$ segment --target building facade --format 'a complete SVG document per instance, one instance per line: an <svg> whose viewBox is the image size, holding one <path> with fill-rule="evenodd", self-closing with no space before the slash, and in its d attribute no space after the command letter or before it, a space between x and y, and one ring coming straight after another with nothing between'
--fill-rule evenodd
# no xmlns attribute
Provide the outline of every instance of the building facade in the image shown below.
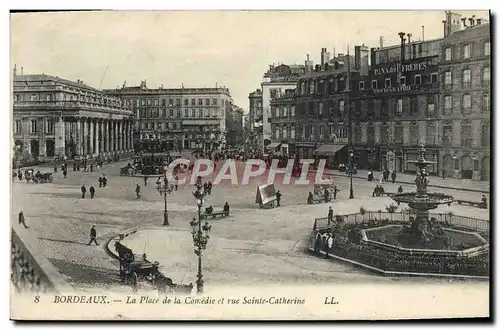
<svg viewBox="0 0 500 330"><path fill-rule="evenodd" d="M491 69L490 31L491 27L488 23L479 19L456 17L463 24L462 29L454 32L447 36L441 46L441 64L440 68L441 84L441 118L440 127L441 137L440 141L441 147L439 158L447 177L461 178L477 180L490 180L491 153L490 149L491 103L490 73Z"/></svg>
<svg viewBox="0 0 500 330"><path fill-rule="evenodd" d="M309 64L309 60L307 60L305 65L286 65L282 64L277 66L271 64L268 71L264 75L263 82L261 83L262 93L262 113L263 117L262 124L263 144L262 146L263 150L267 150L267 146L271 143L272 138L271 123L270 119L271 117L271 106L270 108L271 99L275 97L283 94L286 89L294 89L300 77L306 72L306 68Z"/></svg>
<svg viewBox="0 0 500 330"><path fill-rule="evenodd" d="M93 156L104 156L132 152L133 148L133 112L119 98L108 95L99 90L86 85L80 79L76 82L43 74L25 74L18 75L14 68L13 85L13 136L15 148L41 160L51 159L55 157L78 158Z"/></svg>
<svg viewBox="0 0 500 330"><path fill-rule="evenodd" d="M438 110L440 99L440 92L438 74L439 68L440 46L442 39L437 40L421 41L407 43L403 42L399 45L381 48L371 48L371 64L368 75L360 75L353 79L351 87L352 91L351 107L354 153L357 157L358 167L374 170L382 170L387 169L392 172L413 172L417 169L408 160L417 160L419 144L426 143L427 159L437 162L427 170L436 175L439 171ZM403 41L407 35L400 35Z"/></svg>
<svg viewBox="0 0 500 330"><path fill-rule="evenodd" d="M295 89L286 89L283 94L278 94L270 100L270 118L269 118L271 125L271 142L267 147L268 151L282 154L288 157L294 157L296 150L296 118L295 114L296 108L296 96Z"/></svg>
<svg viewBox="0 0 500 330"><path fill-rule="evenodd" d="M226 109L232 106L232 101L229 89L224 87L208 88L189 88L165 89L161 87L153 89L147 88L146 81L142 81L140 86L128 87L124 84L122 88L106 91L107 94L121 97L134 111L136 123L135 124L136 150L156 150L169 151L173 150L180 151L185 149L205 151L222 147L226 142Z"/></svg>
<svg viewBox="0 0 500 330"><path fill-rule="evenodd" d="M226 141L227 145L235 147L240 147L244 144L243 124L243 120L244 114L243 109L233 104L226 110L226 128L227 132L226 137Z"/></svg>
<svg viewBox="0 0 500 330"><path fill-rule="evenodd" d="M249 137L248 141L250 145L255 146L262 148L263 144L263 125L262 90L258 89L253 92L249 93L249 108L248 119Z"/></svg>

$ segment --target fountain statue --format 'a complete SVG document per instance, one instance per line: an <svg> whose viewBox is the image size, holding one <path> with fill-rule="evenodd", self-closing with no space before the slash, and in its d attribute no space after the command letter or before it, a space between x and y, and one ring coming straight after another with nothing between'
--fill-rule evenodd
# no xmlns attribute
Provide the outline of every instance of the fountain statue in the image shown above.
<svg viewBox="0 0 500 330"><path fill-rule="evenodd" d="M420 144L419 156L417 160L407 162L413 164L418 168L415 181L416 187L416 192L401 193L393 195L392 199L399 203L407 203L414 215L411 219L410 234L417 238L427 241L433 236L437 236L441 238L439 234L442 233L440 226L434 226L429 220L429 210L437 208L441 204L451 204L454 200L453 196L439 193L431 193L426 190L429 183L428 173L426 170L427 166L435 164L435 162L426 160L425 157L426 150L424 144Z"/></svg>

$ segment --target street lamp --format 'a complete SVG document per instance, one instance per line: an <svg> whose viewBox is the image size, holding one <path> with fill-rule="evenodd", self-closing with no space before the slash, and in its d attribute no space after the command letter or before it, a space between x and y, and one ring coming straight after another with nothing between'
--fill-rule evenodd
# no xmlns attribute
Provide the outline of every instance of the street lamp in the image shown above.
<svg viewBox="0 0 500 330"><path fill-rule="evenodd" d="M353 191L353 166L352 162L354 154L352 148L350 148L349 151L349 159L350 177L350 191L349 198L352 199L354 198Z"/></svg>
<svg viewBox="0 0 500 330"><path fill-rule="evenodd" d="M164 165L164 185L161 189L160 187L160 191L164 196L164 209L163 226L169 226L168 210L167 205L167 194L170 194L173 190L173 186L169 187L167 177L167 171L168 165Z"/></svg>
<svg viewBox="0 0 500 330"><path fill-rule="evenodd" d="M203 291L203 287L202 260L202 250L205 250L207 244L210 237L211 226L207 221L203 227L201 224L202 220L201 211L203 204L203 200L205 195L202 189L202 185L199 180L195 185L197 189L193 194L197 202L198 212L198 222L195 218L190 224L192 227L192 235L193 241L195 248L194 252L198 257L198 269L197 278L198 278L196 282L197 286L197 293L202 295Z"/></svg>

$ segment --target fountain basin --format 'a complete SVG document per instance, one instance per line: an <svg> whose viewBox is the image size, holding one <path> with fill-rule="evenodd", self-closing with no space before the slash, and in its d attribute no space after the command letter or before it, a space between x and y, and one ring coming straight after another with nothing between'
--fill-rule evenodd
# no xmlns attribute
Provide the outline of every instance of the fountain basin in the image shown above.
<svg viewBox="0 0 500 330"><path fill-rule="evenodd" d="M411 232L401 225L388 225L379 227L364 229L361 231L362 239L362 243L388 249L394 251L398 251L402 253L420 253L461 256L463 257L476 255L480 252L488 253L489 249L489 242L477 232L471 232L448 228L443 228L444 235L440 237L438 236L431 236L428 241L417 238Z"/></svg>
<svg viewBox="0 0 500 330"><path fill-rule="evenodd" d="M446 204L451 205L455 200L453 196L441 193L428 193L424 196L420 197L417 192L407 192L405 193L398 193L391 196L393 200L399 203L403 203L415 205L428 205L428 209L432 209L436 208L439 204Z"/></svg>

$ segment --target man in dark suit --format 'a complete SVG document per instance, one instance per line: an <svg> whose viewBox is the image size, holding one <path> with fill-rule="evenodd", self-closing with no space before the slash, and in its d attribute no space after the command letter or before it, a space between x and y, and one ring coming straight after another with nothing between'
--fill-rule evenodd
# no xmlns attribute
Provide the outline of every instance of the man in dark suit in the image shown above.
<svg viewBox="0 0 500 330"><path fill-rule="evenodd" d="M23 211L21 210L19 213L19 224L24 226L25 228L29 228L28 227L25 223L25 219Z"/></svg>
<svg viewBox="0 0 500 330"><path fill-rule="evenodd" d="M89 245L91 245L92 241L93 243L94 241L95 245L99 245L96 240L97 233L96 232L95 225L93 225L90 232L90 240L88 244Z"/></svg>

